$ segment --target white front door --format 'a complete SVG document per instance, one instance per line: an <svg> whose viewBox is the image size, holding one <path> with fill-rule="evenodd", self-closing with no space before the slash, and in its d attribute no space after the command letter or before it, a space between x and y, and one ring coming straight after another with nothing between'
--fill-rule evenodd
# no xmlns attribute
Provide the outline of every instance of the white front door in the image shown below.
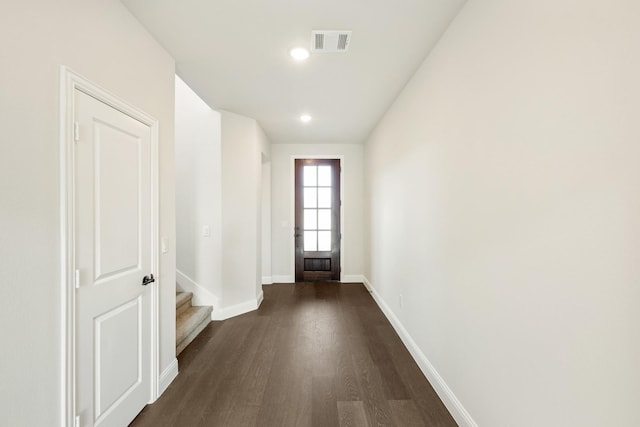
<svg viewBox="0 0 640 427"><path fill-rule="evenodd" d="M74 149L74 218L76 285L76 410L82 426L126 426L151 399L151 300L150 285L142 286L143 278L152 274L152 231L151 128L145 124L76 89L74 97L74 117L77 134Z"/></svg>

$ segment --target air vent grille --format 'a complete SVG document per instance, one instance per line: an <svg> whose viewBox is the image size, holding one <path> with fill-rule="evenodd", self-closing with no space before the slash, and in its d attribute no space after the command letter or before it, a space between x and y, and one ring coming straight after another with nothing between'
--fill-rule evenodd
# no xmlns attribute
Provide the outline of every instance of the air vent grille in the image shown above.
<svg viewBox="0 0 640 427"><path fill-rule="evenodd" d="M323 50L324 48L324 34L322 33L318 33L314 34L314 46L313 50Z"/></svg>
<svg viewBox="0 0 640 427"><path fill-rule="evenodd" d="M311 48L313 52L322 53L336 53L345 52L348 50L351 39L351 31L339 30L324 30L322 31L312 31Z"/></svg>
<svg viewBox="0 0 640 427"><path fill-rule="evenodd" d="M339 34L338 38L337 47L338 50L342 50L342 51L346 50L347 46L348 38L347 34L341 33L343 34Z"/></svg>

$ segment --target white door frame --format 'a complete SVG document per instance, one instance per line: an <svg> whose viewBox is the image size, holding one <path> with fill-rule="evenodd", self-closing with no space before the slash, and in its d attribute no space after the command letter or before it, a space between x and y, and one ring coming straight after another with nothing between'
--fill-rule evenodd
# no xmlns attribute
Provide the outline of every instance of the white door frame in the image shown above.
<svg viewBox="0 0 640 427"><path fill-rule="evenodd" d="M155 284L149 286L151 294L151 343L150 356L151 384L149 396L149 404L158 398L159 370L159 283L158 216L159 212L158 193L158 121L141 110L128 104L66 67L60 66L60 240L61 244L60 251L61 293L60 310L62 330L61 379L61 425L65 427L74 427L76 415L75 340L75 260L74 211L74 92L78 90L89 95L150 127L151 131L151 208L152 212L151 227L152 252L151 261L151 271L157 279Z"/></svg>

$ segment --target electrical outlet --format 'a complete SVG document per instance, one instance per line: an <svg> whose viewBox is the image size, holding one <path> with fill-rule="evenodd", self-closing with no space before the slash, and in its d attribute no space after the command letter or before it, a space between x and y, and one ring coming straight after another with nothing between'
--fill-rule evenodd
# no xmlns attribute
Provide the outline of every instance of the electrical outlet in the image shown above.
<svg viewBox="0 0 640 427"><path fill-rule="evenodd" d="M399 307L402 308L403 308L403 295L401 294L399 294Z"/></svg>
<svg viewBox="0 0 640 427"><path fill-rule="evenodd" d="M211 233L211 231L210 226L207 225L203 227L203 236L206 237L210 237Z"/></svg>

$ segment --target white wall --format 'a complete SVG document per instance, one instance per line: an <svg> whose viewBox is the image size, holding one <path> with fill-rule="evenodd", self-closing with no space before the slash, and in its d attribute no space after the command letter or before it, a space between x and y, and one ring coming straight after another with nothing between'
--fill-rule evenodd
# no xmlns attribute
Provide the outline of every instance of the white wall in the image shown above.
<svg viewBox="0 0 640 427"><path fill-rule="evenodd" d="M295 220L293 212L294 200L294 178L292 166L294 157L305 158L314 158L314 156L333 156L342 157L343 186L341 190L342 204L342 227L343 231L341 260L343 280L361 280L364 271L363 246L363 149L361 144L272 144L272 179L272 274L274 282L294 282L295 269L293 229Z"/></svg>
<svg viewBox="0 0 640 427"><path fill-rule="evenodd" d="M260 166L257 185L258 215L257 218L257 234L258 238L256 260L256 295L262 295L262 286L264 274L267 269L270 270L270 257L271 253L270 248L270 227L264 228L264 224L268 219L270 224L270 213L270 166L271 144L265 133L257 121L255 121L255 129L258 149L260 154Z"/></svg>
<svg viewBox="0 0 640 427"><path fill-rule="evenodd" d="M4 302L0 314L0 326L3 346L0 373L0 425L25 426L59 425L62 415L62 355L60 216L59 66L64 64L124 100L157 118L160 123L160 235L168 238L169 252L160 256L161 341L160 370L175 359L175 285L174 145L173 93L174 89L174 61L117 0L65 0L55 1L36 0L27 2L5 2L0 13L0 57L4 59L0 72L0 120L2 133L0 147L0 280Z"/></svg>
<svg viewBox="0 0 640 427"><path fill-rule="evenodd" d="M269 195L269 166L270 144L260 125L253 119L229 112L215 112L205 103L181 80L176 81L176 127L178 280L180 288L194 293L194 303L198 305L213 305L212 318L219 320L255 309L261 297L263 269L270 269L270 235L261 231L270 211L270 204L263 202L263 189ZM211 227L211 237L203 237L204 226Z"/></svg>
<svg viewBox="0 0 640 427"><path fill-rule="evenodd" d="M205 298L207 294L219 299L222 294L221 254L222 234L221 181L222 177L221 152L221 114L213 110L192 91L180 78L176 76L176 124L176 232L178 283L185 290L194 292L194 305L217 305L217 301ZM210 236L204 236L204 227L209 227Z"/></svg>
<svg viewBox="0 0 640 427"><path fill-rule="evenodd" d="M243 304L255 303L261 292L262 259L261 226L262 222L261 193L262 169L262 155L269 156L269 142L257 122L253 119L222 110L222 278L223 282L222 307L227 308Z"/></svg>
<svg viewBox="0 0 640 427"><path fill-rule="evenodd" d="M271 261L271 163L269 158L263 155L262 160L261 202L262 216L261 230L262 234L262 284L272 284Z"/></svg>
<svg viewBox="0 0 640 427"><path fill-rule="evenodd" d="M640 204L640 119L640 33L638 26L640 3L621 0L602 1L552 0L534 1L490 0L469 2L379 124L366 145L367 207L370 238L367 275L376 292L385 301L473 419L481 426L639 426L640 360ZM399 306L399 294L404 294L404 308Z"/></svg>

